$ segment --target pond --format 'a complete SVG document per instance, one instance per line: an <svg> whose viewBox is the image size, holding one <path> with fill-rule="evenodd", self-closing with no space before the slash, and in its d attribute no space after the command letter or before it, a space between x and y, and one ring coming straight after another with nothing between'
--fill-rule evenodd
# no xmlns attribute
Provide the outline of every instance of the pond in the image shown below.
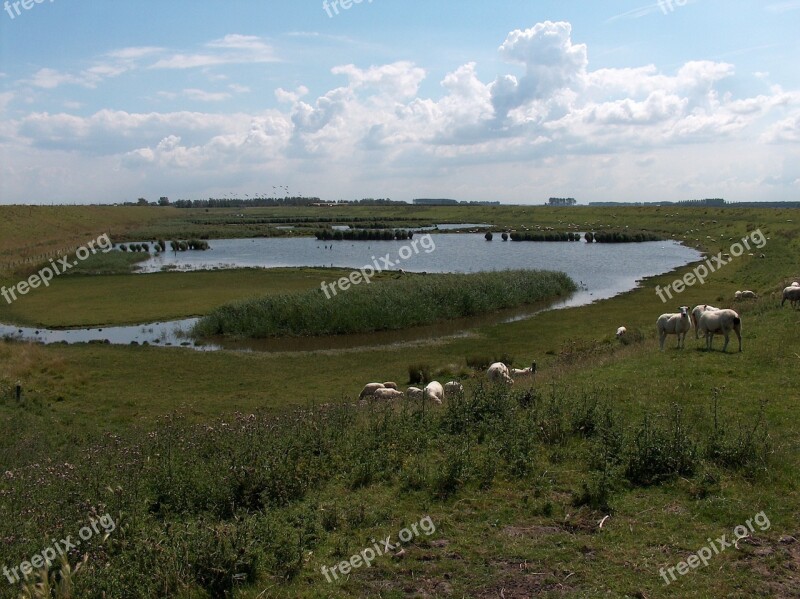
<svg viewBox="0 0 800 599"><path fill-rule="evenodd" d="M243 267L300 267L305 266L359 268L387 259L394 263L393 269L420 272L472 272L507 269L547 269L564 271L580 285L579 291L563 300L409 330L323 338L277 339L240 342L218 340L211 343L197 343L186 335L197 319L98 329L47 330L0 324L0 335L49 343L108 342L114 344L141 344L183 346L200 350L303 351L327 349L347 349L423 341L438 338L468 335L474 327L527 318L540 311L583 305L633 289L642 278L664 273L701 258L701 253L672 241L618 244L588 244L584 242L501 242L498 235L489 243L479 234L431 234L415 236L417 252L410 250L409 241L368 242L321 242L311 238L274 238L215 240L210 242L212 249L205 252L167 252L144 263L143 272L156 272L165 268L184 270Z"/></svg>

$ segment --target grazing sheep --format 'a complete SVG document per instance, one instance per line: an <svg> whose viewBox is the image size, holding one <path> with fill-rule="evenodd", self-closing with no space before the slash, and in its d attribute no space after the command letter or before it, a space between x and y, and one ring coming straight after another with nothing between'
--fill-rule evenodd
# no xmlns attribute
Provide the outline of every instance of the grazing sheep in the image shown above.
<svg viewBox="0 0 800 599"><path fill-rule="evenodd" d="M386 388L398 390L398 386L397 383L393 382L384 382L383 385Z"/></svg>
<svg viewBox="0 0 800 599"><path fill-rule="evenodd" d="M385 388L382 383L369 383L364 387L359 396L359 399L363 399L366 397L374 395L375 391L379 389Z"/></svg>
<svg viewBox="0 0 800 599"><path fill-rule="evenodd" d="M404 393L396 389L386 388L381 388L376 390L373 394L374 399L378 400L382 400L391 401L404 397Z"/></svg>
<svg viewBox="0 0 800 599"><path fill-rule="evenodd" d="M621 326L617 329L616 334L616 338L620 339L625 336L627 332L627 328L625 326Z"/></svg>
<svg viewBox="0 0 800 599"><path fill-rule="evenodd" d="M685 342L686 333L690 330L692 325L689 315L689 308L686 306L682 306L679 313L666 313L661 315L657 320L657 328L660 339L660 349L663 351L666 338L668 334L675 334L678 338L678 349L682 348Z"/></svg>
<svg viewBox="0 0 800 599"><path fill-rule="evenodd" d="M444 385L444 390L445 396L452 394L456 394L463 393L464 388L460 382L454 381L450 381Z"/></svg>
<svg viewBox="0 0 800 599"><path fill-rule="evenodd" d="M513 380L510 376L508 367L500 361L495 363L491 364L487 371L488 380L493 383L502 382L509 385L513 385Z"/></svg>
<svg viewBox="0 0 800 599"><path fill-rule="evenodd" d="M793 286L788 286L783 291L783 295L781 305L782 307L788 298L792 307L793 309L799 301L800 303L800 286L797 287Z"/></svg>
<svg viewBox="0 0 800 599"><path fill-rule="evenodd" d="M432 381L425 387L424 392L425 399L428 399L436 403L441 404L444 397L444 388L440 383L436 381Z"/></svg>
<svg viewBox="0 0 800 599"><path fill-rule="evenodd" d="M724 309L711 312L704 312L701 316L699 322L699 326L701 333L705 335L707 350L712 350L713 335L720 333L724 335L725 341L722 351L725 352L729 341L730 330L732 330L736 333L739 343L739 351L742 352L741 325L741 319L736 311L728 309Z"/></svg>
<svg viewBox="0 0 800 599"><path fill-rule="evenodd" d="M742 299L755 299L759 296L754 292L749 290L743 291L735 291L735 299L739 300Z"/></svg>
<svg viewBox="0 0 800 599"><path fill-rule="evenodd" d="M697 340L699 337L699 319L702 313L708 311L715 311L720 309L709 305L696 305L692 310L691 315L692 325L694 326Z"/></svg>
<svg viewBox="0 0 800 599"><path fill-rule="evenodd" d="M407 388L406 393L406 398L415 400L423 398L423 390L412 386Z"/></svg>

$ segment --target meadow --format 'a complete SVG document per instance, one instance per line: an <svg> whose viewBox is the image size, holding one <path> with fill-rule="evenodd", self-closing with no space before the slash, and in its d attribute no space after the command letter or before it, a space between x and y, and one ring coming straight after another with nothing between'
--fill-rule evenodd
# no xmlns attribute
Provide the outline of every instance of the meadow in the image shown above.
<svg viewBox="0 0 800 599"><path fill-rule="evenodd" d="M301 219L382 217L397 227L415 217L433 222L488 222L499 232L510 226L639 230L683 241L715 255L756 229L769 239L759 254L742 256L664 305L654 291L691 271L692 265L646 280L634 291L586 306L542 313L523 321L475 328L466 336L361 349L274 353L200 352L153 347L43 346L0 342L0 456L5 474L0 478L0 566L12 567L66 535L75 535L94 515L111 514L117 529L69 554L71 567L88 559L73 577L71 593L29 596L84 597L434 597L791 597L796 595L800 562L799 435L796 421L799 311L780 305L779 289L800 275L797 211L683 208L527 208L519 207L345 208L258 209L257 218ZM48 290L0 309L0 320L54 326L113 324L208 314L224 303L316 287L331 274L310 269L130 275L126 264L59 277ZM654 324L658 314L700 302L738 309L743 318L744 352L706 352L691 333L685 350L658 351ZM146 214L120 208L120 214L87 208L85 238L109 232L115 240L198 236L232 217L230 210L204 214L158 208ZM423 366L438 380L462 379L467 391L442 405L358 405L360 387L371 380L407 382L411 366ZM428 515L437 529L330 583L321 572ZM771 523L667 585L660 573L763 511ZM537 359L536 381L507 392L489 389L470 366L499 358L524 366ZM41 224L22 219L3 243L29 252ZM60 238L52 232L48 247L61 248L80 237L66 228ZM735 290L757 290L759 300L734 303ZM20 590L0 578L0 596L17 597ZM622 344L613 335L623 323L631 336ZM14 266L3 279L15 281L22 271ZM22 386L22 402L13 397L16 383ZM264 232L274 223L247 224ZM391 275L373 285L393 284Z"/></svg>

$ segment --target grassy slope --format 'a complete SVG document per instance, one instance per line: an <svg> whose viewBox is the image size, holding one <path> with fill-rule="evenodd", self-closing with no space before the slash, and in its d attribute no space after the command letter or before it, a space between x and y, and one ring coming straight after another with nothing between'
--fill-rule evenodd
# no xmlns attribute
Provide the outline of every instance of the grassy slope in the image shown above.
<svg viewBox="0 0 800 599"><path fill-rule="evenodd" d="M675 273L647 281L647 287L592 306L548 313L526 321L480 329L477 338L444 341L438 345L292 355L199 354L155 348L0 346L0 377L22 379L33 410L0 404L0 415L43 427L41 444L56 447L108 427L123 432L135 425L151 427L156 416L178 409L201 421L218 414L267 408L276 411L311 401L326 401L356 392L364 380L405 380L408 363L460 364L467 355L509 352L521 363L535 357L540 363L542 384L552 380L573 390L602 387L617 407L634 417L649 408L662 413L675 402L691 417L708 410L711 387L723 387L722 408L749 423L762 398L769 400L766 409L779 459L766 479L752 480L727 471L707 498L696 497L697 480L678 480L659 487L618 492L612 502L615 512L600 534L590 514L571 508L568 494L578 488L582 475L579 462L544 463L533 477L520 483L499 483L487 492L469 492L442 503L414 496L398 498L394 488L377 485L354 492L331 488L327 498L341 514L363 505L378 517L341 533L345 557L369 545L368 537L391 533L429 513L440 529L432 539L449 541L447 547L411 547L407 560L385 559L355 573L343 587L327 585L314 567L335 563L333 540L318 549L301 576L285 589L275 581L265 583L269 596L357 596L383 588L386 596L401 596L414 570L418 588L444 595L444 575L457 596L496 596L504 586L507 598L538 587L556 596L560 588L582 595L667 597L754 596L777 580L788 581L777 539L782 535L798 536L798 446L793 375L800 361L796 344L800 316L768 296L797 273L798 245L785 234L787 214L772 211L727 217L713 214L719 225L705 227L705 235L741 237L750 221L772 236L763 259L745 257L725 267L704 286L692 288L680 296L680 303L729 304L734 290L748 287L767 297L753 306L743 306L745 353L700 352L692 339L685 351L658 352L653 331L656 315L675 308L661 304L651 286L674 280ZM673 564L762 509L767 509L773 528L758 541L775 553L766 559L730 550L666 589L656 571L660 565ZM613 332L619 324L645 332L645 342L622 348L613 343ZM560 527L569 513L581 524L554 534L532 526ZM628 223L653 219L653 211L626 211ZM651 230L675 230L677 218L649 222ZM547 501L553 506L551 516L542 512ZM484 219L471 212L470 222Z"/></svg>

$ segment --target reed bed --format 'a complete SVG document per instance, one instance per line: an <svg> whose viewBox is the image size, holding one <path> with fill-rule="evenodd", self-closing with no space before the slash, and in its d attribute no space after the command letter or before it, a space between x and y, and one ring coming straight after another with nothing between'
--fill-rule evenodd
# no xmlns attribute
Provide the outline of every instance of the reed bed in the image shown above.
<svg viewBox="0 0 800 599"><path fill-rule="evenodd" d="M566 295L576 290L576 284L562 272L532 270L509 270L469 274L407 275L400 279L356 286L327 297L322 289L260 298L221 306L199 321L192 333L199 338L218 335L260 338L284 336L317 336L395 330L431 324L439 321L474 316Z"/></svg>

